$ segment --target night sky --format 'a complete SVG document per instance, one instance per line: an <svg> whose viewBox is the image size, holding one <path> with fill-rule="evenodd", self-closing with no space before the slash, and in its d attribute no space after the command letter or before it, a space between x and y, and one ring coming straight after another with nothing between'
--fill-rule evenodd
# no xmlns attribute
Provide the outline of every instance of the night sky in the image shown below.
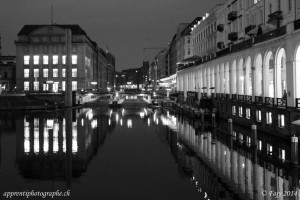
<svg viewBox="0 0 300 200"><path fill-rule="evenodd" d="M176 28L179 23L188 23L198 16L202 16L211 9L218 3L226 2L226 0L84 0L0 0L0 31L2 38L2 55L15 55L15 47L14 43L21 28L26 24L51 24L51 4L53 4L54 16L54 23L61 24L77 24L81 26L91 38L103 49L109 48L116 58L116 70L120 70L129 68L140 67L145 58L151 61L159 50L149 50L144 53L143 48L152 47L166 47L171 40L176 31Z"/></svg>

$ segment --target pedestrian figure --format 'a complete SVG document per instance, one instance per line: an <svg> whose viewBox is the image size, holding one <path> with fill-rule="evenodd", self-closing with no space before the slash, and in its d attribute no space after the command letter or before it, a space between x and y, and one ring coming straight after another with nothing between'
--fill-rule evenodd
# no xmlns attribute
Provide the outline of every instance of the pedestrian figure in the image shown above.
<svg viewBox="0 0 300 200"><path fill-rule="evenodd" d="M287 98L287 94L286 90L284 90L283 95L283 97L281 98L286 99Z"/></svg>

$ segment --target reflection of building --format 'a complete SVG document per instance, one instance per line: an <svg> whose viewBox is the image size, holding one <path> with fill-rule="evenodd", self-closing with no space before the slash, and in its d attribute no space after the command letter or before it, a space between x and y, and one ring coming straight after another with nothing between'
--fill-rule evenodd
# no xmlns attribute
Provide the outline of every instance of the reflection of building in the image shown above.
<svg viewBox="0 0 300 200"><path fill-rule="evenodd" d="M15 82L16 64L16 60L15 56L0 56L0 94L3 92L7 92L13 90L15 86Z"/></svg>
<svg viewBox="0 0 300 200"><path fill-rule="evenodd" d="M25 25L20 31L18 35L18 40L15 42L16 46L16 55L17 71L16 76L17 88L24 90L45 91L52 91L56 92L61 90L65 91L66 69L66 44L65 30L70 29L72 33L72 48L71 52L72 56L71 62L72 66L72 90L83 89L106 89L113 86L115 59L111 53L105 52L99 47L96 42L92 41L81 27L77 25L61 25L56 24L52 25Z"/></svg>
<svg viewBox="0 0 300 200"><path fill-rule="evenodd" d="M71 171L74 178L81 176L86 170L88 164L97 151L100 145L105 141L106 133L103 129L102 125L106 118L94 117L92 110L82 110L81 113L74 117L76 121L68 120L62 116L41 115L39 116L25 116L23 120L17 120L17 161L21 174L27 178L64 180ZM70 132L67 132L68 121L72 122ZM67 165L69 161L71 161L71 165Z"/></svg>
<svg viewBox="0 0 300 200"><path fill-rule="evenodd" d="M228 136L224 131L206 132L202 131L200 135L196 135L194 126L185 121L178 123L178 146L185 156L181 156L183 165L192 170L192 180L201 188L207 191L208 195L214 199L219 199L231 197L233 199L262 199L261 193L264 189L268 191L277 191L282 193L290 188L295 187L295 191L299 191L299 177L293 178L293 174L291 174L289 166L284 163L290 159L290 144L281 140L260 134L258 138L258 148L253 150L251 146L251 131L239 126L234 127L233 137ZM220 127L226 127L223 123ZM294 179L298 181L291 181Z"/></svg>

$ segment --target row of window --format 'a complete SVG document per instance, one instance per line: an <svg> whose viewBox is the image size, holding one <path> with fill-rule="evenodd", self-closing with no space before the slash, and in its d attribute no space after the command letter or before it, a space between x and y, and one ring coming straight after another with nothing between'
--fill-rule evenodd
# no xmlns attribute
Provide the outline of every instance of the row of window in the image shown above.
<svg viewBox="0 0 300 200"><path fill-rule="evenodd" d="M33 55L33 64L35 65L39 65L41 63L45 65L48 65L49 63L49 56L47 55L40 56L38 55ZM66 64L66 55L61 56L55 55L53 55L52 58L52 64L54 65L58 65L60 61L61 64ZM31 56L29 55L25 55L24 58L24 65L29 65L30 63ZM75 65L77 64L77 59L78 59L77 55L73 55L72 54L71 59L72 57L71 62L74 66ZM40 62L40 59L42 59L42 62Z"/></svg>
<svg viewBox="0 0 300 200"><path fill-rule="evenodd" d="M196 35L193 39L193 44L195 44L200 41L204 39L209 35L213 33L215 30L216 32L216 20L215 22L207 26L207 28Z"/></svg>
<svg viewBox="0 0 300 200"><path fill-rule="evenodd" d="M61 90L64 91L65 91L65 81L60 82L62 83L56 82L54 82L52 87L52 91L56 92L58 91L60 86L61 86ZM40 82L36 81L34 82L33 83L33 90L35 91L39 91L40 89ZM29 81L25 81L24 84L24 89L25 91L29 91L30 89L30 83ZM49 91L49 84L47 83L43 83L41 86L43 87L43 91ZM77 90L77 81L72 81L72 91Z"/></svg>
<svg viewBox="0 0 300 200"><path fill-rule="evenodd" d="M55 53L61 52L65 53L66 51L66 46L64 45L50 45L52 46L46 45L33 45L32 48L33 53L38 54L36 53L42 52L46 54L49 53L49 52L51 48L51 52L57 54ZM25 45L23 49L24 54L28 54L29 52L29 45ZM77 47L76 45L72 45L72 53L77 53Z"/></svg>
<svg viewBox="0 0 300 200"><path fill-rule="evenodd" d="M30 70L28 69L24 69L24 78L29 78L30 76ZM56 68L52 70L53 74L52 72L53 77L57 77L59 76L58 71L60 71ZM33 71L33 75L35 78L39 77L39 69L34 69ZM49 69L43 69L43 77L49 77ZM77 77L77 70L76 68L72 68L72 77ZM61 69L61 77L66 77L66 69Z"/></svg>
<svg viewBox="0 0 300 200"><path fill-rule="evenodd" d="M283 114L278 114L278 125L281 129L282 128L285 126L285 118ZM273 123L272 118L272 112L267 111L266 114L266 122L267 124L271 124ZM256 110L256 120L257 122L261 122L261 110ZM251 111L250 108L246 108L246 118L249 119L250 119L251 115ZM239 117L243 117L243 107L241 106L239 106ZM236 106L232 106L232 115L236 115Z"/></svg>

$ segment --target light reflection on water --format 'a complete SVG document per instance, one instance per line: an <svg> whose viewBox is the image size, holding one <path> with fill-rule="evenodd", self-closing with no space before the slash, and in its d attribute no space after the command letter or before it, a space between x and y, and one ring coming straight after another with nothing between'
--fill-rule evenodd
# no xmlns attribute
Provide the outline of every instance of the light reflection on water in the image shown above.
<svg viewBox="0 0 300 200"><path fill-rule="evenodd" d="M91 191L90 197L109 197L113 199L126 196L135 199L142 196L146 199L167 199L171 196L174 199L265 199L261 194L264 190L281 192L290 190L299 191L298 171L286 164L290 157L289 143L272 138L258 135L258 149L251 148L251 134L245 128L235 127L233 137L228 137L225 132L227 128L225 123L218 124L223 130L211 129L197 121L192 121L182 118L178 118L172 113L168 111L153 110L145 108L139 109L125 109L113 110L100 108L96 109L85 108L80 110L74 110L68 113L61 113L37 114L29 113L16 117L0 118L1 125L7 124L5 120L11 120L12 125L1 126L0 167L0 175L4 174L7 180L15 176L19 183L18 189L39 188L44 191L66 188L71 188L76 195L71 199L81 199L84 192ZM110 187L110 181L116 179L116 171L109 172L111 168L124 171L118 175L123 179L128 180L128 185L135 180L135 176L130 175L133 169L135 173L142 177L150 174L139 183L146 187L135 185L143 194L133 194L129 191L119 193ZM3 170L14 164L6 161L12 155L17 165L17 171L11 170L5 175ZM3 139L8 142L10 133L16 135L15 145L9 145L3 144ZM4 191L15 190L15 185L6 184L0 180L0 184ZM107 189L90 190L91 182ZM127 163L133 164L128 167L118 168L118 164ZM165 180L164 191L157 192ZM50 189L47 180L55 183ZM150 168L151 164L157 159L161 160ZM176 186L167 185L171 179ZM156 192L147 193L150 187ZM131 155L140 152L144 153L139 156ZM103 145L100 155L97 150ZM109 178L105 179L106 173L110 174ZM31 180L32 184L28 184L26 180ZM14 152L13 155L4 152ZM173 158L170 161L170 151ZM141 159L142 165L137 164ZM44 184L41 184L40 180L44 180ZM174 172L174 167L179 169ZM155 142L159 137L159 143ZM161 177L165 177L163 182Z"/></svg>

